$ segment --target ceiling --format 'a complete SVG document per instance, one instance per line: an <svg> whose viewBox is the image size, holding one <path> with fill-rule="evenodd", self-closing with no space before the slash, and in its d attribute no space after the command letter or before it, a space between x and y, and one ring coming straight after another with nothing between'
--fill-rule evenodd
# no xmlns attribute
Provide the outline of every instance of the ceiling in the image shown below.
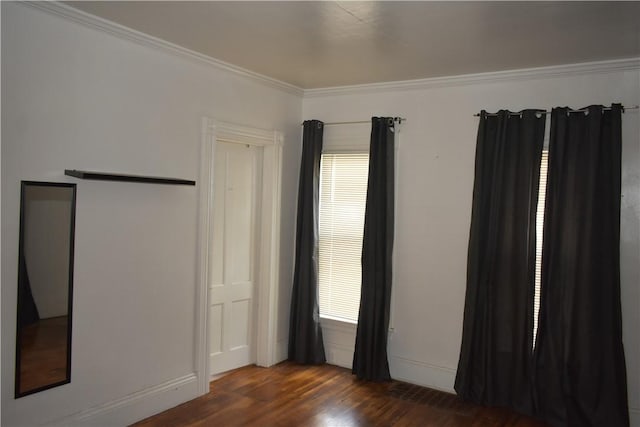
<svg viewBox="0 0 640 427"><path fill-rule="evenodd" d="M177 1L107 1L75 2L66 3L75 8L248 70L306 89L426 78L636 57L640 57L640 2L417 2L303 1L299 2L241 1L205 2Z"/></svg>

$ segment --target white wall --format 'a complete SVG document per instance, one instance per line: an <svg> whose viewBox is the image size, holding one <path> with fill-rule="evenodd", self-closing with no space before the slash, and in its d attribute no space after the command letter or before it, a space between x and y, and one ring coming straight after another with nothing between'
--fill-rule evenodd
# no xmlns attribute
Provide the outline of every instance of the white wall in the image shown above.
<svg viewBox="0 0 640 427"><path fill-rule="evenodd" d="M284 132L284 153L280 279L281 283L280 340L285 341L292 265L295 202L298 170L301 111L301 94L277 89L268 84L80 25L23 4L2 2L2 425L33 425L57 420L65 424L81 418L88 423L125 424L196 396L194 361L198 187L75 180L62 174L65 169L81 169L198 179L202 116L264 129L278 129ZM72 370L70 384L16 400L13 391L20 180L77 182Z"/></svg>
<svg viewBox="0 0 640 427"><path fill-rule="evenodd" d="M391 369L394 377L451 391L460 345L477 118L471 116L483 108L493 110L619 102L629 106L640 103L640 72L632 71L404 90L396 89L322 95L311 90L305 98L235 74L94 30L21 4L2 2L2 307L2 425L14 426L78 419L91 423L125 424L195 396L194 349L198 188L75 180L62 174L68 167L195 179L199 176L200 118L205 116L258 128L283 130L285 134L278 331L279 357L286 355L299 155L301 117L333 121L363 120L375 115L405 116L409 121L402 125L398 162L396 265L392 323L395 328L390 340ZM76 230L72 379L70 384L14 401L13 390L20 179L78 182ZM637 426L640 412L640 339L638 335L640 291L640 149L638 111L625 113L622 218L622 292L630 403ZM335 364L348 364L353 328L333 324L333 334L325 328Z"/></svg>
<svg viewBox="0 0 640 427"><path fill-rule="evenodd" d="M441 84L437 87L410 90L369 88L338 91L310 91L303 101L303 117L327 122L365 120L373 116L401 116L407 118L399 134L395 255L395 280L392 301L392 326L396 329L390 336L389 346L391 373L394 378L452 391L460 348L466 279L466 262L473 182L475 146L478 121L473 115L483 109L490 111L506 108L515 111L525 108L550 108L556 106L582 107L590 104L620 102L628 106L640 104L640 71L636 70L557 77L519 79L493 83ZM640 425L640 321L638 306L640 299L640 154L639 112L628 111L623 117L622 227L621 240L622 296L625 346L628 369L629 400L635 425ZM349 326L341 328L333 326L324 330L329 361L350 366L353 347Z"/></svg>

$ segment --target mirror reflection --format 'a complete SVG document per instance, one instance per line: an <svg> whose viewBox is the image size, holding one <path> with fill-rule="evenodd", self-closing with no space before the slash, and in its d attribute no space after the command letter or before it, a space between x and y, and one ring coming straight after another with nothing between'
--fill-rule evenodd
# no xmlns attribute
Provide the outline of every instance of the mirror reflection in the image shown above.
<svg viewBox="0 0 640 427"><path fill-rule="evenodd" d="M19 397L70 382L72 290L76 184L22 181L21 193L18 290L17 315L16 373L15 396Z"/></svg>

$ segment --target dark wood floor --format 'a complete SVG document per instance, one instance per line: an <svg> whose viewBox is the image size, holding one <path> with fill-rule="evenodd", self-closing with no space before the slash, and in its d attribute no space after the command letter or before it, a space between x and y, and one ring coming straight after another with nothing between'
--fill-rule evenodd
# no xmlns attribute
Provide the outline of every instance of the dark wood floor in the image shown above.
<svg viewBox="0 0 640 427"><path fill-rule="evenodd" d="M395 381L381 384L363 382L355 379L348 370L329 365L306 367L286 362L271 368L247 367L238 369L211 383L211 392L196 399L135 424L136 427L161 426L336 426L344 427L375 426L457 427L461 426L484 427L545 427L545 424L503 409L482 407L462 402L454 395Z"/></svg>
<svg viewBox="0 0 640 427"><path fill-rule="evenodd" d="M61 316L52 318L42 319L22 328L20 351L21 358L20 369L20 392L26 392L46 385L60 382L65 380L67 376L67 338L68 316Z"/></svg>

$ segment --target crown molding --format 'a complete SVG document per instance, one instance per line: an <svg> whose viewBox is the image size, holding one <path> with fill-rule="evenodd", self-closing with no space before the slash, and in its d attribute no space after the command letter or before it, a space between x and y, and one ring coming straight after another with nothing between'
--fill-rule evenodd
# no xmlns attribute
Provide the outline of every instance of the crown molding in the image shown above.
<svg viewBox="0 0 640 427"><path fill-rule="evenodd" d="M137 31L111 21L92 15L56 1L28 1L19 3L79 24L92 29L100 31L137 44L155 49L160 51L208 65L219 70L225 71L254 81L269 87L277 89L298 96L303 96L304 92L302 88L271 78L194 51L147 34Z"/></svg>
<svg viewBox="0 0 640 427"><path fill-rule="evenodd" d="M640 58L628 58L622 59L532 68L482 73L399 81L312 89L305 89L303 98L359 94L394 91L424 90L428 89L459 86L474 84L539 79L556 77L640 70Z"/></svg>
<svg viewBox="0 0 640 427"><path fill-rule="evenodd" d="M485 83L539 79L555 77L640 70L640 57L582 63L462 75L356 85L308 89L304 89L251 71L194 51L79 10L56 1L27 1L19 3L48 13L105 33L145 46L211 66L216 69L238 75L263 85L305 98L370 93L396 91L422 90Z"/></svg>

